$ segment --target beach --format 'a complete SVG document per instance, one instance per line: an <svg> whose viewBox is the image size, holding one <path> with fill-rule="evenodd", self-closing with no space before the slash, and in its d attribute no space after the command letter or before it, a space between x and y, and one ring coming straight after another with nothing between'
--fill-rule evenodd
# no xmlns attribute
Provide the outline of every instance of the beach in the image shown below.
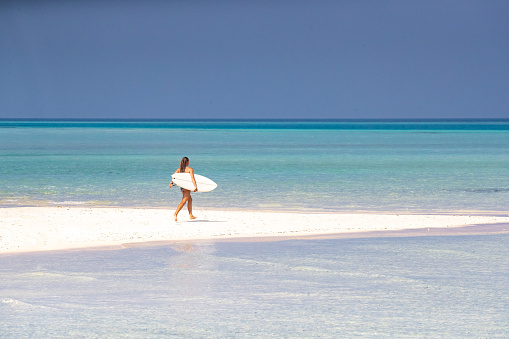
<svg viewBox="0 0 509 339"><path fill-rule="evenodd" d="M3 337L161 338L259 337L508 337L507 305L509 220L507 174L509 159L509 121L30 121L0 121L0 326ZM194 172L213 179L219 186L210 193L192 193L194 220L190 220L186 206L174 222L173 214L183 195L178 188L168 188L170 176L176 169L182 156L189 156Z"/></svg>
<svg viewBox="0 0 509 339"><path fill-rule="evenodd" d="M509 1L398 1L0 1L0 179L0 338L138 339L183 338L509 338L509 43ZM174 174L195 173L183 182ZM203 188L203 177L216 183Z"/></svg>
<svg viewBox="0 0 509 339"><path fill-rule="evenodd" d="M84 249L0 254L0 326L5 337L157 338L252 337L400 337L503 338L509 333L506 288L509 282L507 234L413 236L412 230L394 231L368 231L379 236L367 237L365 233L349 233L353 238L316 237L270 237L271 241L249 241L263 238L219 238L207 240L189 240L131 244L127 246L91 247ZM166 231L180 227L190 229L200 224L182 220L182 224L165 223ZM124 211L124 222L141 212L140 220L146 220L146 214L154 210ZM311 216L323 224L313 224L325 229L325 216ZM465 227L446 227L445 230L477 229L477 225ZM137 229L140 235L151 227L150 222ZM89 218L74 219L74 229ZM93 211L118 216L112 209ZM95 231L106 235L111 225ZM219 226L206 226L203 218L200 225L218 230ZM57 219L48 214L44 222ZM56 238L59 233L55 230L51 235ZM56 208L46 211L56 214Z"/></svg>
<svg viewBox="0 0 509 339"><path fill-rule="evenodd" d="M295 238L326 237L332 238L409 235L434 235L445 234L461 229L462 234L509 233L509 219L508 215L430 214L360 213L318 213L208 210L196 211L198 219L190 221L186 211L181 212L177 223L173 219L173 210L149 208L21 207L0 209L0 253L12 253L95 248L119 249L128 247L167 244L178 242L215 241L233 240L237 241L270 240L282 240Z"/></svg>

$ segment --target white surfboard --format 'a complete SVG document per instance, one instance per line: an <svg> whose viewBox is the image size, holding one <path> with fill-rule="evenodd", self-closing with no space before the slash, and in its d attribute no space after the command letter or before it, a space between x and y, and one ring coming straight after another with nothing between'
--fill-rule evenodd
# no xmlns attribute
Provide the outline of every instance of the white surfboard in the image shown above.
<svg viewBox="0 0 509 339"><path fill-rule="evenodd" d="M174 184L186 189L193 191L195 189L190 173L174 173L172 176L172 181ZM197 186L198 192L206 192L211 191L217 187L216 183L210 179L201 175L194 174Z"/></svg>

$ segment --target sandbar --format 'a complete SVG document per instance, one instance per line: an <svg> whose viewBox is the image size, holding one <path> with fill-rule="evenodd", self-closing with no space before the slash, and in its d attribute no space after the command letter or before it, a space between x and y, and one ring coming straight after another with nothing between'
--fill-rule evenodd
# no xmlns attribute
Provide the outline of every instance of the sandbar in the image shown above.
<svg viewBox="0 0 509 339"><path fill-rule="evenodd" d="M0 254L43 251L108 248L115 249L154 244L165 244L189 241L249 241L255 239L266 241L298 238L408 236L460 234L509 233L509 216L502 214L497 215L467 214L430 214L363 213L332 213L196 210L197 219L190 221L186 210L180 213L178 222L173 221L173 210L152 208L48 207L15 207L13 208L0 208Z"/></svg>

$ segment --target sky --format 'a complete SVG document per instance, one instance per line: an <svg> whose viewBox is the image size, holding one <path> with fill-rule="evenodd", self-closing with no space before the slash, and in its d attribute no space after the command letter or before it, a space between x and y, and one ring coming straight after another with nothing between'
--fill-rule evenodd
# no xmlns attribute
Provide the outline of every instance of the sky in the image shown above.
<svg viewBox="0 0 509 339"><path fill-rule="evenodd" d="M198 0L136 1L132 0L12 1L3 0L0 4L0 118L177 119L274 119L485 118L509 118L509 0L484 0L386 0L308 0L279 1L275 0Z"/></svg>

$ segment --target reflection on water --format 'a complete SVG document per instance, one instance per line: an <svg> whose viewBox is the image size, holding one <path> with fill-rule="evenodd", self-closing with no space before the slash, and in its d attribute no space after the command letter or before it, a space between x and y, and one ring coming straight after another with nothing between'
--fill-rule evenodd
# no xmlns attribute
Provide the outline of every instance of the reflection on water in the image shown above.
<svg viewBox="0 0 509 339"><path fill-rule="evenodd" d="M164 336L187 337L317 337L321 336L334 337L366 336L375 337L507 337L509 333L507 287L509 283L509 268L507 264L509 235L489 235L485 236L468 236L318 240L299 240L252 243L194 243L148 248L133 248L116 251L100 251L62 252L0 256L0 325L4 336L11 337L159 337Z"/></svg>

